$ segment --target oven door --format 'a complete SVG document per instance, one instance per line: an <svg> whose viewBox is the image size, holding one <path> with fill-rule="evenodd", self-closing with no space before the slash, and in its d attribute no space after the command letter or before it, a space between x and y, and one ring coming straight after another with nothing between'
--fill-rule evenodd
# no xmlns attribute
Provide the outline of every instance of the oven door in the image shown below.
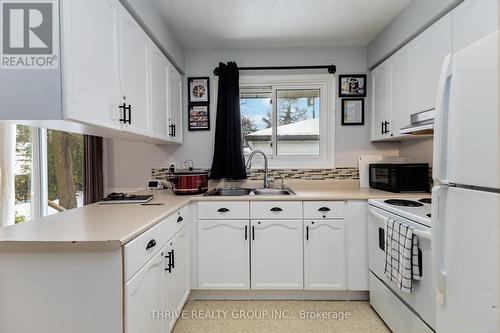
<svg viewBox="0 0 500 333"><path fill-rule="evenodd" d="M368 235L369 255L369 267L371 272L376 276L400 299L405 303L425 322L434 329L436 320L435 295L435 286L432 263L431 252L431 240L418 235L418 242L422 260L422 279L413 281L414 285L412 294L404 293L397 289L396 285L388 279L384 273L385 262L384 222L386 217L396 220L420 230L429 232L430 228L426 227L380 209L369 205Z"/></svg>

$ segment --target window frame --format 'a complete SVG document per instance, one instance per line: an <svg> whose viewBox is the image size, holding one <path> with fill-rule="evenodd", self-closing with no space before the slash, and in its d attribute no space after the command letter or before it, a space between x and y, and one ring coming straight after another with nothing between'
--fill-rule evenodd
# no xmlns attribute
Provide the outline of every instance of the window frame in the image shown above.
<svg viewBox="0 0 500 333"><path fill-rule="evenodd" d="M336 117L335 92L335 76L331 74L317 74L313 75L270 75L240 76L240 89L261 87L266 86L271 86L272 90L272 106L273 128L272 143L273 155L268 155L269 165L270 168L331 168L335 166L335 121ZM288 89L320 89L320 107L319 111L320 115L320 153L318 156L310 155L291 155L289 156L277 154L277 90L285 90ZM252 161L252 169L259 169L263 167L263 161ZM249 156L245 154L245 161Z"/></svg>

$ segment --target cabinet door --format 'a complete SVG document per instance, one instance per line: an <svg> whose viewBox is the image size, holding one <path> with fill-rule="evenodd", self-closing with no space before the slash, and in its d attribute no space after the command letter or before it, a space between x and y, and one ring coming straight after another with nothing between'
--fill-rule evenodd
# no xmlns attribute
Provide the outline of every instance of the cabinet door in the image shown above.
<svg viewBox="0 0 500 333"><path fill-rule="evenodd" d="M120 88L119 83L119 53L118 22L119 10L121 6L117 0L74 0L70 1L61 1L62 53L64 61L63 84L64 116L68 119L115 129L119 129L121 125L119 121Z"/></svg>
<svg viewBox="0 0 500 333"><path fill-rule="evenodd" d="M249 259L249 229L248 220L198 220L198 289L236 289L247 290L250 286Z"/></svg>
<svg viewBox="0 0 500 333"><path fill-rule="evenodd" d="M170 71L168 61L158 47L151 41L150 44L150 68L151 96L152 136L158 138L170 140L168 124L170 102L169 97Z"/></svg>
<svg viewBox="0 0 500 333"><path fill-rule="evenodd" d="M251 289L303 289L303 221L299 220L251 220L252 239L251 252Z"/></svg>
<svg viewBox="0 0 500 333"><path fill-rule="evenodd" d="M172 246L172 264L171 273L165 287L172 290L170 299L166 300L168 308L179 314L182 309L190 291L189 282L189 230L186 226L171 240ZM169 329L171 330L175 324L175 320L170 321Z"/></svg>
<svg viewBox="0 0 500 333"><path fill-rule="evenodd" d="M372 140L380 140L389 137L389 133L387 133L385 123L389 121L389 85L388 64L387 61L372 69L371 75L372 97ZM390 128L390 123L386 127Z"/></svg>
<svg viewBox="0 0 500 333"><path fill-rule="evenodd" d="M132 106L130 112L127 116L131 122L125 126L125 130L135 133L145 135L150 135L149 76L149 38L130 14L123 7L120 13L120 51L122 103Z"/></svg>
<svg viewBox="0 0 500 333"><path fill-rule="evenodd" d="M451 14L448 14L430 27L417 37L409 44L410 60L410 74L411 94L410 96L411 114L432 109L435 107L436 93L444 57L452 51L452 25Z"/></svg>
<svg viewBox="0 0 500 333"><path fill-rule="evenodd" d="M170 116L169 123L173 127L171 136L174 142L182 143L183 138L182 117L182 75L171 65L170 72Z"/></svg>
<svg viewBox="0 0 500 333"><path fill-rule="evenodd" d="M390 137L396 138L406 136L405 134L400 134L398 130L410 124L410 115L411 115L409 102L410 92L410 86L409 77L410 73L409 62L409 51L408 47L404 47L400 50L389 59L389 112L391 117L390 124Z"/></svg>
<svg viewBox="0 0 500 333"><path fill-rule="evenodd" d="M452 13L453 19L453 51L457 52L477 41L498 29L497 15L498 11L498 0L468 0L459 5Z"/></svg>
<svg viewBox="0 0 500 333"><path fill-rule="evenodd" d="M368 202L365 200L349 200L347 204L346 226L347 242L346 246L347 252L346 258L348 271L347 276L348 278L347 289L352 290L368 290L369 265L368 256Z"/></svg>
<svg viewBox="0 0 500 333"><path fill-rule="evenodd" d="M163 311L165 308L164 296L165 292L164 273L165 267L165 248L163 248L132 278L125 284L124 291L124 313L125 333L140 333L144 332L159 333L165 332L166 326L166 321L161 318L154 318L154 310Z"/></svg>
<svg viewBox="0 0 500 333"><path fill-rule="evenodd" d="M315 221L304 221L305 233L304 259L305 285L306 290L346 290L345 237L345 225L344 221L322 220Z"/></svg>

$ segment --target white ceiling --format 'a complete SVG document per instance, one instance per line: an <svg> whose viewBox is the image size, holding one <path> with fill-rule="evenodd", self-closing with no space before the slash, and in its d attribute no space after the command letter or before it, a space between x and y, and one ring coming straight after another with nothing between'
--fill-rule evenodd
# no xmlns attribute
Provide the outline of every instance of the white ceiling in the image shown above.
<svg viewBox="0 0 500 333"><path fill-rule="evenodd" d="M153 0L159 8L167 23L178 40L186 49L227 49L287 47L366 46L410 0Z"/></svg>

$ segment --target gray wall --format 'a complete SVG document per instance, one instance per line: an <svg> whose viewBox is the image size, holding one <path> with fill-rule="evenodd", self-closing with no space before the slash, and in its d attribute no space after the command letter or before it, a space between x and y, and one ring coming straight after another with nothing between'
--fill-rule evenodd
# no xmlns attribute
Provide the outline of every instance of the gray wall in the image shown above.
<svg viewBox="0 0 500 333"><path fill-rule="evenodd" d="M409 41L439 18L464 1L462 0L412 0L409 5L402 10L370 43L367 48L367 60L368 68L372 68Z"/></svg>
<svg viewBox="0 0 500 333"><path fill-rule="evenodd" d="M127 8L131 9L137 15L134 15L143 27L145 29L155 37L153 38L163 51L167 53L170 61L182 72L184 71L185 61L184 49L171 32L165 21L154 3L155 0L120 0Z"/></svg>
<svg viewBox="0 0 500 333"><path fill-rule="evenodd" d="M347 73L366 73L366 48L302 48L298 49L263 49L241 50L186 50L186 76L211 76L211 131L204 131L192 132L187 131L187 121L183 120L184 132L184 144L180 146L160 146L116 140L109 140L107 145L108 153L108 187L113 188L120 187L143 187L151 167L168 166L170 162L178 162L188 158L193 160L197 167L210 167L212 161L216 108L214 100L217 82L213 74L213 69L217 66L219 61L236 61L239 66L254 66L336 64L338 74ZM374 154L378 153L397 155L399 151L399 143L371 143L369 137L370 112L369 99L365 99L365 126L340 126L340 99L336 101L336 137L335 158L337 167L355 167L357 154Z"/></svg>

